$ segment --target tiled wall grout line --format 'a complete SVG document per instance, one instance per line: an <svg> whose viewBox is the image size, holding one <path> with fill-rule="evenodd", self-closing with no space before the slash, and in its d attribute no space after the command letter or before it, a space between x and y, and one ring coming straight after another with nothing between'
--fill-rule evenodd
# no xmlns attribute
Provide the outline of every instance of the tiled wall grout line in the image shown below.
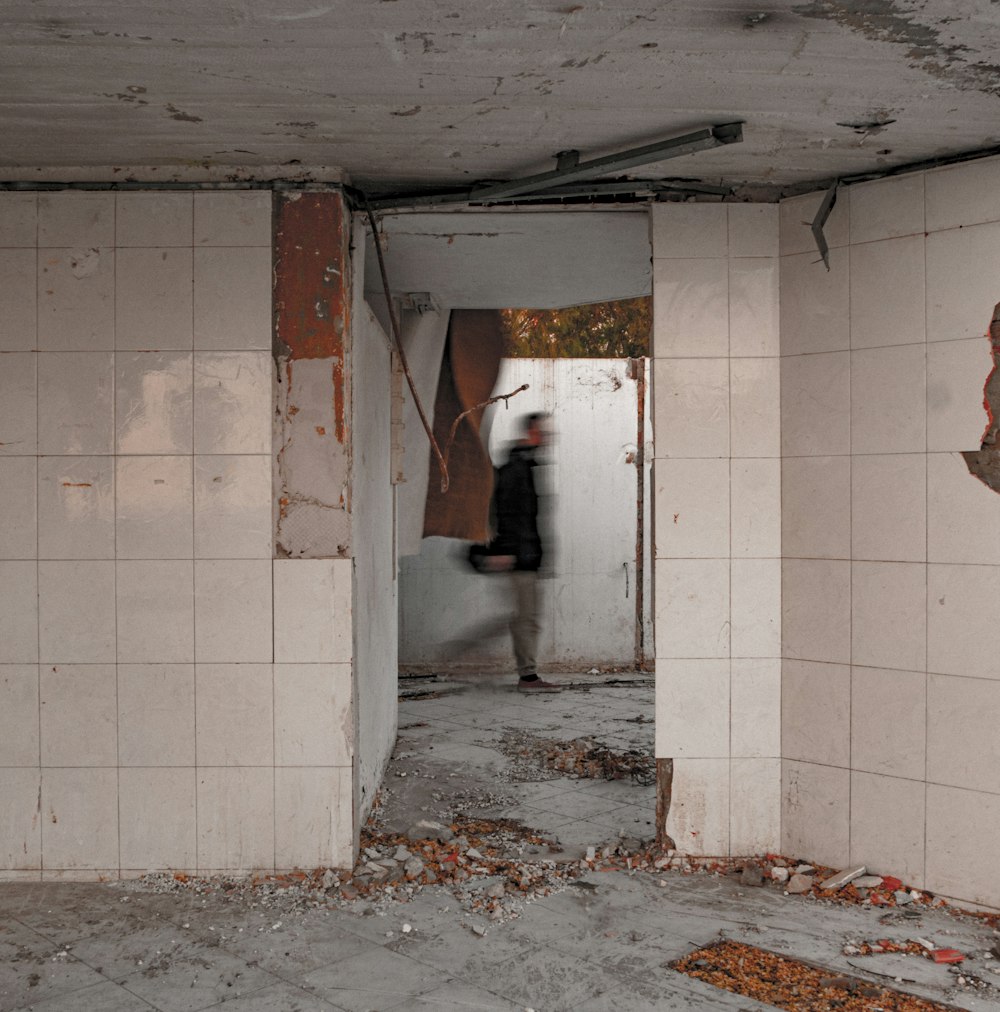
<svg viewBox="0 0 1000 1012"><path fill-rule="evenodd" d="M45 870L44 851L45 820L42 814L43 808L42 749L43 745L41 717L42 708L41 691L41 669L42 659L41 636L42 630L40 553L40 489L39 484L40 384L38 364L38 352L40 340L38 321L39 314L41 277L38 270L39 254L39 217L38 196L34 198L35 208L35 263L36 267L34 360L35 392L35 557L36 583L36 675L38 710L38 800L39 822L39 873L42 878Z"/></svg>
<svg viewBox="0 0 1000 1012"><path fill-rule="evenodd" d="M115 708L116 756L116 796L118 877L121 877L122 854L121 837L121 772L120 749L120 724L119 647L118 636L119 626L117 592L118 583L117 502L117 375L117 348L118 344L117 321L118 279L117 194L113 199L113 264L112 321L113 331L111 345L114 350L112 354L112 395L111 400L112 422L112 504L113 522L115 614Z"/></svg>

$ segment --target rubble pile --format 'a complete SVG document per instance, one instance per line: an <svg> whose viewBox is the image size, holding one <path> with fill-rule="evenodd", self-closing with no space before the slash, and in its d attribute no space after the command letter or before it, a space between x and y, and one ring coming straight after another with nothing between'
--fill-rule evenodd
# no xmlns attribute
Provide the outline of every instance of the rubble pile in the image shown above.
<svg viewBox="0 0 1000 1012"><path fill-rule="evenodd" d="M727 940L696 951L671 965L678 971L731 992L793 1012L812 1012L817 1009L837 1009L843 1012L870 1012L873 1008L889 1012L948 1012L948 1006L857 979L833 974L828 970L742 943Z"/></svg>
<svg viewBox="0 0 1000 1012"><path fill-rule="evenodd" d="M629 777L636 783L646 786L656 783L655 759L647 752L635 749L617 752L591 738L581 738L565 741L538 737L521 729L506 728L497 745L498 751L515 761L516 770L509 779L538 780L539 769L553 771L557 774L584 779L622 780Z"/></svg>

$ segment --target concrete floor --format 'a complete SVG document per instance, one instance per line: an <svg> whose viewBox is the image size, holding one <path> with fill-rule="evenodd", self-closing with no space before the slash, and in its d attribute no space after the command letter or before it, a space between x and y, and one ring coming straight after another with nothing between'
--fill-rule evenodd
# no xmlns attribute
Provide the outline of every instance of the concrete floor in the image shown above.
<svg viewBox="0 0 1000 1012"><path fill-rule="evenodd" d="M999 960L983 956L998 939L987 923L937 910L904 920L900 913L783 895L779 887L743 888L738 877L704 873L592 871L571 880L554 874L552 894L515 906L515 919L492 921L472 912L455 885L424 886L405 898L304 903L300 890L249 889L207 893L187 886L163 893L162 883L105 885L8 883L0 886L0 1012L21 1009L56 1012L120 1012L155 1009L172 1012L224 1007L233 1012L305 1012L309 1010L578 1010L763 1009L767 1007L671 971L668 962L724 935L885 984L885 973L905 978L898 987L966 1009L1000 1009ZM627 781L570 780L538 767L531 782L531 763L496 752L491 744L516 726L549 738L598 737L620 750L651 743L651 685L591 685L554 696L520 697L497 680L471 684L418 687L441 696L404 699L400 709L400 739L377 821L389 831L414 817L445 817L457 808L521 820L553 838L552 848L510 843L525 862L578 862L575 849L652 833L652 789ZM959 983L958 974L917 956L848 957L841 950L851 940L919 937L966 952L963 974L990 982L987 991Z"/></svg>

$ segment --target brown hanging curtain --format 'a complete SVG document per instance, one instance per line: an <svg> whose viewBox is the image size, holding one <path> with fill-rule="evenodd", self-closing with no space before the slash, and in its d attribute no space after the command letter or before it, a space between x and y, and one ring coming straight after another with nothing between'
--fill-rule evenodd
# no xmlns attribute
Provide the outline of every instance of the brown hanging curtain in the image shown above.
<svg viewBox="0 0 1000 1012"><path fill-rule="evenodd" d="M503 350L503 334L499 312L495 310L454 309L451 314L434 409L433 430L440 447L447 444L453 422L461 413L491 397L498 376ZM460 422L449 456L450 488L445 494L441 492L437 461L431 455L428 491L424 518L424 536L441 536L486 542L490 534L488 520L493 481L493 466L480 434L483 409L470 414Z"/></svg>

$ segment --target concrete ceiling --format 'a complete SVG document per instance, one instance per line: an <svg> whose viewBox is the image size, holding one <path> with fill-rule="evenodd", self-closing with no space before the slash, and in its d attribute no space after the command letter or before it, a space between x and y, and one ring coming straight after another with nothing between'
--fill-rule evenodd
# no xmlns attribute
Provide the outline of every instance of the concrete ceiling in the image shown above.
<svg viewBox="0 0 1000 1012"><path fill-rule="evenodd" d="M315 166L340 166L356 184L373 189L463 185L550 170L557 152L575 147L587 159L709 125L743 120L744 142L631 170L634 177L689 177L712 183L763 183L776 193L825 179L1000 145L1000 18L995 0L817 0L805 3L740 0L604 0L173 0L169 3L129 3L122 0L6 0L0 11L0 171L4 179L32 178L37 167L113 167L143 176L143 166L168 167L171 174L237 166L259 175L294 174Z"/></svg>

